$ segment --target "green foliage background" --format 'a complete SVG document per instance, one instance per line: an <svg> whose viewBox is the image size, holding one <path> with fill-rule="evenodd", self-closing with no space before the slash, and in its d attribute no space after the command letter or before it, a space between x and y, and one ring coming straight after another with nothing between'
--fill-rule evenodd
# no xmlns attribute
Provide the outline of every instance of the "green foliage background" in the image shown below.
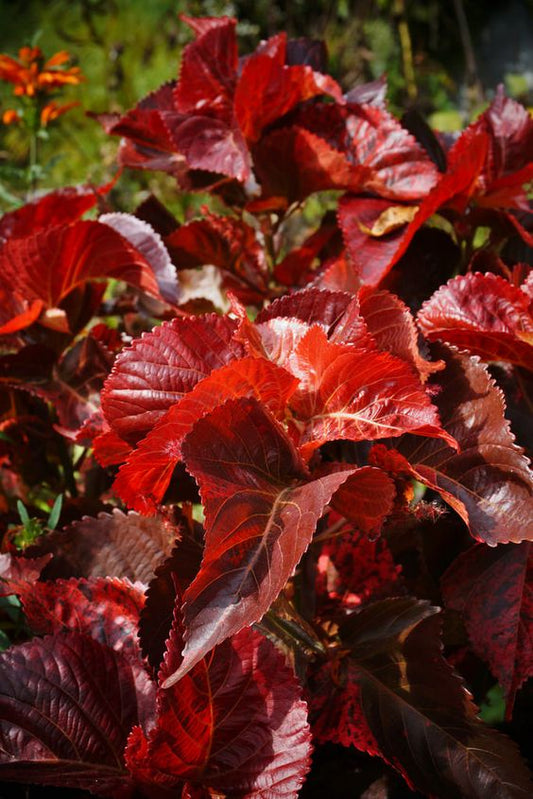
<svg viewBox="0 0 533 799"><path fill-rule="evenodd" d="M191 37L188 27L178 20L178 13L193 15L232 15L238 17L242 52L252 49L260 39L284 29L291 36L307 36L326 39L330 55L330 70L346 89L387 72L391 107L398 112L413 104L444 129L458 128L484 101L484 87L465 71L465 49L457 19L457 4L463 8L474 44L488 16L505 10L509 3L492 0L489 5L472 0L428 0L424 4L413 0L292 0L288 3L265 0L190 0L0 0L0 51L14 56L22 45L37 42L47 55L66 48L88 78L86 83L66 91L61 97L79 100L82 104L50 128L50 138L42 145L42 159L49 166L46 188L88 181L99 182L107 180L113 172L117 141L104 135L98 124L84 115L86 109L97 112L125 110L163 82L176 77L181 49ZM12 166L25 163L28 143L19 129L0 125L0 181L21 195ZM159 195L173 192L173 186L162 178L140 173L122 178L116 202L130 210L143 193L157 186ZM517 74L506 77L512 93L528 103L528 83ZM10 85L0 83L0 112L14 104ZM533 0L520 0L530 17L533 36ZM409 58L415 78L409 81Z"/></svg>

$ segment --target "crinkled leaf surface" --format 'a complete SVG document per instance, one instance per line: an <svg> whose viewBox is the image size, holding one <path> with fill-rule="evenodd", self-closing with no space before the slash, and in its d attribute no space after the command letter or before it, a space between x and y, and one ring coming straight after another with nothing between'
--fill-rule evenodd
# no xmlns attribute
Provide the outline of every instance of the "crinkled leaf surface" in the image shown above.
<svg viewBox="0 0 533 799"><path fill-rule="evenodd" d="M201 570L184 596L185 645L183 665L168 682L174 683L218 643L261 618L293 572L310 541L317 523L333 493L350 474L350 470L311 480L306 472L304 464L285 433L268 412L252 399L241 399L226 403L198 421L183 443L182 450L185 463L199 484L205 511L206 542Z"/></svg>
<svg viewBox="0 0 533 799"><path fill-rule="evenodd" d="M512 710L515 693L527 678L533 676L533 555L529 541L518 545L508 545L491 548L481 545L476 545L460 556L445 573L442 583L443 595L448 606L462 613L472 647L478 656L489 663L492 672L504 689L508 700L508 715Z"/></svg>
<svg viewBox="0 0 533 799"><path fill-rule="evenodd" d="M443 442L406 438L398 448L414 470L416 478L437 490L465 521L474 537L490 545L533 539L533 478L528 461L515 443L504 415L505 403L501 391L496 387L485 366L475 358L459 354L443 347L435 347L433 352L446 362L446 369L433 379L443 387L435 399L443 425L459 444L460 452L455 452Z"/></svg>
<svg viewBox="0 0 533 799"><path fill-rule="evenodd" d="M488 793L500 799L525 798L532 792L530 776L514 743L481 723L468 693L441 654L440 619L433 615L437 610L426 603L409 598L377 601L350 617L341 625L339 633L344 645L350 649L351 665L359 687L359 698L366 722L383 758L400 771L409 785L429 795L453 799L458 797L485 798Z"/></svg>
<svg viewBox="0 0 533 799"><path fill-rule="evenodd" d="M218 646L175 686L158 692L158 715L156 727L148 736L147 759L154 772L168 784L169 780L186 780L194 784L202 784L236 798L263 799L295 799L309 766L310 740L306 705L301 699L301 689L281 655L270 642L253 630L244 630ZM175 641L171 638L167 658L173 659ZM168 667L164 665L161 672L162 679L169 675Z"/></svg>
<svg viewBox="0 0 533 799"><path fill-rule="evenodd" d="M115 576L148 583L152 577L155 570L170 553L179 530L170 525L160 518L145 518L134 512L124 513L116 508L110 513L100 513L96 518L86 517L60 532L53 532L44 538L42 545L50 547L59 563L58 569L63 575L95 577Z"/></svg>
<svg viewBox="0 0 533 799"><path fill-rule="evenodd" d="M379 534L383 522L392 510L396 490L393 482L383 470L369 466L357 468L352 474L335 493L331 502L332 507L340 514L353 523L358 530L368 534Z"/></svg>
<svg viewBox="0 0 533 799"><path fill-rule="evenodd" d="M196 317L181 317L163 324L134 342L132 346L119 354L102 393L102 407L105 416L112 429L126 441L134 443L145 435L172 405L214 369L218 368L243 354L242 346L231 340L238 324L227 317L221 317L214 314Z"/></svg>
<svg viewBox="0 0 533 799"><path fill-rule="evenodd" d="M439 289L424 305L418 315L418 321L425 336L430 340L440 340L464 349L488 361L506 361L533 370L533 318L526 293L503 278L494 274L469 273L451 279L447 284Z"/></svg>
<svg viewBox="0 0 533 799"><path fill-rule="evenodd" d="M154 689L141 665L128 660L121 654L90 638L74 632L37 639L11 649L0 656L0 775L3 779L76 788L87 788L98 795L114 797L128 796L131 783L124 766L123 751L132 726L147 720L154 697Z"/></svg>

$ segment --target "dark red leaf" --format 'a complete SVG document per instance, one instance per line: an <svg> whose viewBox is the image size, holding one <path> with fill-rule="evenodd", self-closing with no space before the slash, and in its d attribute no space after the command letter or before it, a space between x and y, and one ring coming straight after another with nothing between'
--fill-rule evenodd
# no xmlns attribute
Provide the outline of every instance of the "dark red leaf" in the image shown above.
<svg viewBox="0 0 533 799"><path fill-rule="evenodd" d="M379 534L384 520L392 510L396 491L394 483L383 470L366 466L355 470L335 493L331 501L331 506L340 514L350 521L359 530L367 534Z"/></svg>
<svg viewBox="0 0 533 799"><path fill-rule="evenodd" d="M168 690L159 692L157 726L148 736L148 761L155 774L168 784L169 778L175 782L186 780L238 798L260 799L267 796L277 799L295 799L309 767L310 737L305 703L300 700L301 690L293 674L273 645L254 630L242 630L239 634L217 646L210 656L196 665L177 685ZM161 678L169 675L163 666Z"/></svg>
<svg viewBox="0 0 533 799"><path fill-rule="evenodd" d="M370 605L348 618L338 631L344 646L350 649L351 671L357 680L361 706L366 722L383 758L400 771L410 786L428 795L454 799L459 796L483 799L488 793L502 799L530 796L531 790L530 776L514 743L485 726L476 718L477 711L461 681L441 655L440 619L433 615L437 609L411 598L383 600Z"/></svg>
<svg viewBox="0 0 533 799"><path fill-rule="evenodd" d="M183 443L182 450L185 463L199 484L205 511L206 540L201 570L184 597L185 640L184 661L180 671L167 680L167 685L173 684L216 645L263 616L292 573L311 539L317 523L333 493L350 474L351 470L311 480L300 458L283 430L254 399L242 399L229 402L198 421Z"/></svg>
<svg viewBox="0 0 533 799"><path fill-rule="evenodd" d="M10 592L19 596L29 625L35 633L42 635L68 631L77 632L93 638L117 651L123 651L135 657L139 655L137 636L137 627L144 602L144 592L139 586L135 586L126 579L109 578L73 579L67 580L57 580L49 582L10 581L8 585Z"/></svg>
<svg viewBox="0 0 533 799"><path fill-rule="evenodd" d="M227 317L220 317L213 314L199 317L181 317L163 324L134 342L132 346L119 354L111 374L106 383L101 397L104 414L112 429L124 440L134 443L145 435L171 406L214 369L218 368L243 354L242 346L231 339L238 325Z"/></svg>
<svg viewBox="0 0 533 799"><path fill-rule="evenodd" d="M11 582L34 581L38 579L42 571L52 556L48 554L35 558L27 558L22 556L18 557L8 553L0 553L0 595L5 596L11 593L10 586Z"/></svg>
<svg viewBox="0 0 533 799"><path fill-rule="evenodd" d="M443 596L448 606L462 613L472 647L478 656L489 663L492 672L504 689L507 699L508 717L512 711L516 692L527 678L533 676L533 554L530 543L525 542L519 545L508 545L491 548L481 545L476 545L460 556L445 573L442 583Z"/></svg>
<svg viewBox="0 0 533 799"><path fill-rule="evenodd" d="M533 122L527 109L514 100L505 96L502 85L500 86L492 103L481 117L490 136L489 153L483 175L488 185L488 195L499 192L501 178L512 174L515 191L533 176L533 168L531 164L533 156Z"/></svg>
<svg viewBox="0 0 533 799"><path fill-rule="evenodd" d="M423 305L418 317L419 324L426 337L432 340L440 340L468 350L486 360L493 361L506 361L533 370L533 318L529 306L529 299L523 291L498 275L492 274L469 273L454 278L441 288Z"/></svg>
<svg viewBox="0 0 533 799"><path fill-rule="evenodd" d="M42 546L49 546L55 557L54 564L58 559L61 564L61 573L78 577L100 577L113 576L148 583L152 577L155 570L171 552L179 530L159 518L147 519L133 512L126 514L115 508L112 513L100 513L97 518L85 517L60 532L54 531L43 540Z"/></svg>
<svg viewBox="0 0 533 799"><path fill-rule="evenodd" d="M68 633L31 641L0 655L0 775L2 779L74 788L85 788L100 796L128 797L133 787L123 764L123 752L131 726L147 722L154 700L153 687L140 663L129 662L123 655L92 639L76 633Z"/></svg>
<svg viewBox="0 0 533 799"><path fill-rule="evenodd" d="M443 388L435 399L443 426L459 442L460 452L454 452L442 442L408 439L401 442L399 449L411 466L417 479L436 490L461 516L475 538L490 545L533 539L533 477L522 451L515 443L504 415L505 405L502 393L495 385L486 368L475 358L458 354L443 347L436 347L434 352L447 363L446 369L434 378Z"/></svg>
<svg viewBox="0 0 533 799"><path fill-rule="evenodd" d="M162 500L171 480L175 467L182 459L181 444L197 420L227 400L242 397L254 397L276 417L283 418L288 400L297 385L297 380L287 372L264 359L250 357L231 362L226 366L216 370L202 380L162 417L121 468L113 486L114 490L127 505L145 514L153 514Z"/></svg>
<svg viewBox="0 0 533 799"><path fill-rule="evenodd" d="M268 287L267 270L263 250L259 243L254 229L241 220L230 217L218 217L212 214L204 214L203 218L180 227L164 240L178 269L189 268L210 264L223 270L226 287L231 288L245 304L261 303L267 292Z"/></svg>

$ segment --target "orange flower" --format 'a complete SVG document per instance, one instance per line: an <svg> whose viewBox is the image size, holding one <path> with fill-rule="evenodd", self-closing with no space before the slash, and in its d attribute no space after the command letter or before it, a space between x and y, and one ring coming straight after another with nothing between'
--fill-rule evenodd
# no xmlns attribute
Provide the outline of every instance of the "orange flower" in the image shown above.
<svg viewBox="0 0 533 799"><path fill-rule="evenodd" d="M77 84L86 79L78 67L63 68L63 65L69 61L70 57L66 51L60 51L45 62L43 52L37 47L24 47L19 50L19 60L4 54L0 55L0 80L15 84L14 94L33 97L38 93L45 93L67 84Z"/></svg>
<svg viewBox="0 0 533 799"><path fill-rule="evenodd" d="M17 124L20 120L20 116L18 112L13 109L6 109L3 113L2 117L2 121L4 125Z"/></svg>
<svg viewBox="0 0 533 799"><path fill-rule="evenodd" d="M74 107L79 105L79 102L75 101L60 105L54 101L50 101L41 111L40 119L41 127L46 127L48 123L54 120Z"/></svg>

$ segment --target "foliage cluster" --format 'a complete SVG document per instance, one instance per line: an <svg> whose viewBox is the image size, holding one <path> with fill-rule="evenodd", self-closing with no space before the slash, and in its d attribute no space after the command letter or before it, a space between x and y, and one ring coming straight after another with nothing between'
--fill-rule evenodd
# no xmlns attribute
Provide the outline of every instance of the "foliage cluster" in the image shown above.
<svg viewBox="0 0 533 799"><path fill-rule="evenodd" d="M431 797L530 797L531 779L518 745L533 669L532 585L533 477L530 469L533 348L533 271L518 253L533 245L533 216L527 189L533 178L533 119L500 88L491 106L455 139L436 135L420 117L411 117L408 131L387 108L383 79L344 91L328 72L323 44L277 34L239 58L234 18L185 18L196 37L184 50L179 78L158 88L125 113L103 113L98 120L108 134L120 137L120 168L163 173L181 192L206 194L211 200L196 219L181 224L154 194L128 215L110 208L110 185L59 188L0 218L0 492L4 545L0 560L5 634L11 644L0 656L0 778L90 792L98 796L279 799L312 796L319 754L332 745L380 757L414 790ZM351 791L392 798L396 783L369 758ZM495 692L512 739L480 719L478 705Z"/></svg>

